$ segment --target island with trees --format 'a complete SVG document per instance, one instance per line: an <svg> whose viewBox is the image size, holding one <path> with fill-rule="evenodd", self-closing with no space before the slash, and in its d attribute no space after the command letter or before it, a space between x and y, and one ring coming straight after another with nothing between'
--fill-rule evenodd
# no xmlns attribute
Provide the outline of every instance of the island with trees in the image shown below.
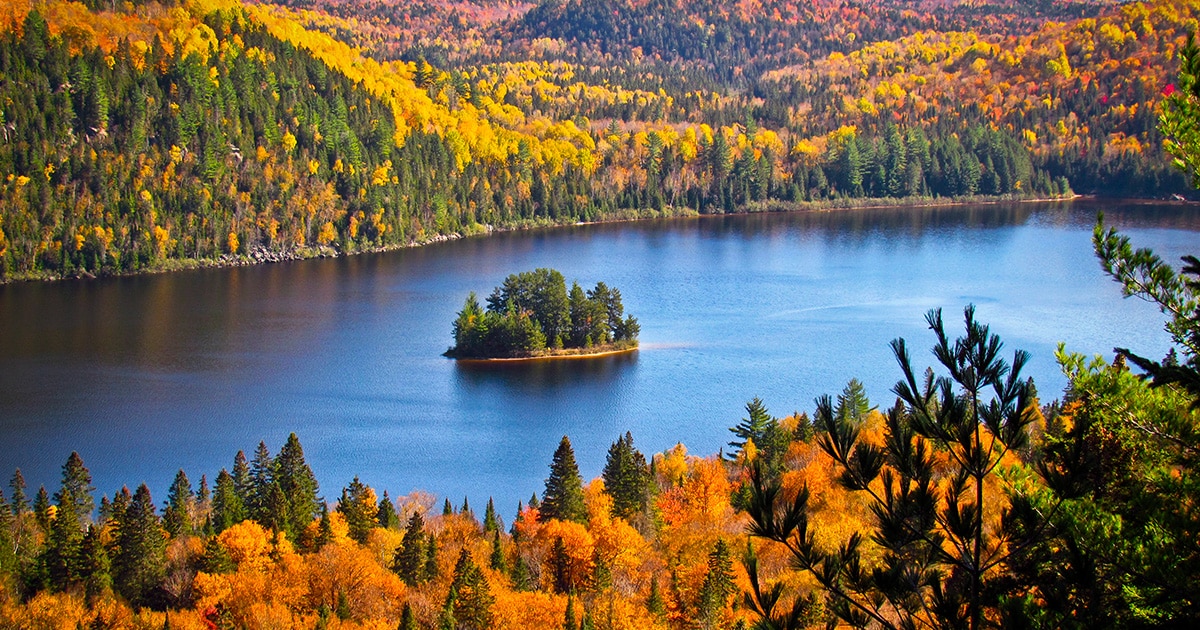
<svg viewBox="0 0 1200 630"><path fill-rule="evenodd" d="M535 270L510 275L487 297L485 309L479 302L474 291L470 294L453 324L454 346L447 350L446 356L461 360L481 360L586 357L636 350L640 325L634 317L625 315L620 290L600 282L587 292L575 281L568 292L563 275L555 269L540 268Z"/></svg>

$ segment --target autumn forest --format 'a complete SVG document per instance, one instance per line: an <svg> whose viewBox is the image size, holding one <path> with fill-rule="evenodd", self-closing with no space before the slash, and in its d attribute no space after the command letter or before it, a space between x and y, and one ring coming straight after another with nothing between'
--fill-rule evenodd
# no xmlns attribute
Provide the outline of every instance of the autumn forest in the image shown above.
<svg viewBox="0 0 1200 630"><path fill-rule="evenodd" d="M0 284L247 264L380 251L503 230L627 219L1100 195L1183 199L1200 188L1200 51L1192 40L1200 13L1198 1L795 0L291 0L276 4L236 0L16 0L0 4ZM770 400L749 399L741 417L700 419L728 427L727 444L716 453L690 453L684 444L644 454L624 427L613 435L599 476L585 477L568 434L544 457L546 479L515 507L371 486L356 477L321 487L295 432L273 454L265 441L205 470L177 471L165 496L151 496L150 484L97 489L83 456L72 452L56 485L31 488L18 468L0 493L0 629L336 629L793 630L803 628L1193 628L1200 618L1200 259L1186 255L1179 271L1098 217L1091 248L1107 278L1161 310L1173 350L1160 359L1137 347L1113 349L1112 359L1057 350L1066 391L1043 396L1024 370L1031 355L1005 344L972 307L925 313L926 336L891 341L895 380L886 400L872 400L856 378L790 415L772 414ZM475 359L638 347L639 320L625 313L620 290L599 281L588 291L551 268L511 274L482 305L472 292L453 323L451 356Z"/></svg>

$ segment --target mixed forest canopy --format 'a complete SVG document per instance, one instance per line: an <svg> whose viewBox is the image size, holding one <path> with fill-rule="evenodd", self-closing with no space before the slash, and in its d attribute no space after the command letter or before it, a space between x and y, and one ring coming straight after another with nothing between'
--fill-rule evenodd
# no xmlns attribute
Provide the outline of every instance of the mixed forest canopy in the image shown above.
<svg viewBox="0 0 1200 630"><path fill-rule="evenodd" d="M100 1L18 0L0 11L0 280L112 273L375 250L503 228L615 218L850 205L860 199L919 200L983 196L1038 197L1085 193L1158 196L1187 192L1186 178L1169 168L1155 123L1163 100L1175 90L1176 56L1197 19L1197 0L1038 2L902 2L749 0L738 3L520 0L295 0L282 5L231 0Z"/></svg>
<svg viewBox="0 0 1200 630"><path fill-rule="evenodd" d="M568 292L563 274L556 270L542 268L509 276L488 297L485 311L472 291L454 322L452 332L456 344L446 352L446 356L462 359L534 357L627 350L636 347L640 327L635 317L625 315L620 290L600 282L586 292L575 281Z"/></svg>

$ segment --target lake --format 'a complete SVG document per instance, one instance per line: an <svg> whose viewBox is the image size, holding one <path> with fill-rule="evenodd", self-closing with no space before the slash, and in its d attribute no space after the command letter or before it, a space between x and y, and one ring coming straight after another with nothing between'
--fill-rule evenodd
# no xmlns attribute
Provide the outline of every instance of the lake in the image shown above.
<svg viewBox="0 0 1200 630"><path fill-rule="evenodd" d="M1189 205L1080 201L1056 204L1014 204L699 218L585 226L489 235L383 254L137 277L0 286L0 479L21 468L31 488L57 489L62 463L77 449L94 476L98 496L147 481L160 505L177 468L184 468L194 483L231 465L237 449L251 453L261 439L275 452L294 430L331 504L354 476L395 497L419 488L460 504L466 495L479 515L490 495L508 522L519 500L540 492L560 436L570 435L584 478L599 476L608 446L627 430L646 455L682 442L695 454L713 454L728 442L748 400L758 395L775 415L812 410L814 396L838 393L852 376L863 381L874 404L890 406L890 388L900 376L887 343L900 335L909 341L918 370L930 363L933 338L922 319L927 309L943 307L952 333L960 333L962 308L970 302L1011 351L1020 347L1033 353L1025 373L1034 377L1044 402L1060 396L1065 383L1054 360L1055 347L1108 356L1118 344L1157 358L1170 346L1154 305L1121 297L1119 286L1103 275L1089 244L1096 213L1172 262L1200 250L1200 211ZM492 366L460 365L440 355L451 344L450 323L470 290L485 295L509 273L552 266L587 288L601 280L621 290L627 311L640 319L642 348L634 355L593 360Z"/></svg>

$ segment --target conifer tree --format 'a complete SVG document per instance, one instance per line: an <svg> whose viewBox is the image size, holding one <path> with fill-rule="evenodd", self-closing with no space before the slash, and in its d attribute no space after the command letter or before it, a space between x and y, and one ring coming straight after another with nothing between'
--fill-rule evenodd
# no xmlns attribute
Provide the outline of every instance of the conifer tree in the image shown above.
<svg viewBox="0 0 1200 630"><path fill-rule="evenodd" d="M464 495L464 500L462 506L459 511L459 514L471 520L475 520L474 514L469 505L468 498Z"/></svg>
<svg viewBox="0 0 1200 630"><path fill-rule="evenodd" d="M708 571L701 586L697 608L702 626L706 628L716 628L730 596L736 592L730 552L724 540L719 538L708 558Z"/></svg>
<svg viewBox="0 0 1200 630"><path fill-rule="evenodd" d="M11 507L0 490L0 573L11 571L16 567L16 561L13 528L15 518L12 513Z"/></svg>
<svg viewBox="0 0 1200 630"><path fill-rule="evenodd" d="M327 504L323 502L321 506L321 514L319 523L317 537L314 543L316 549L319 550L333 541L333 535L332 523Z"/></svg>
<svg viewBox="0 0 1200 630"><path fill-rule="evenodd" d="M273 480L278 483L286 500L288 517L286 532L293 540L319 515L318 486L315 476L305 460L302 447L294 431L289 436L273 463Z"/></svg>
<svg viewBox="0 0 1200 630"><path fill-rule="evenodd" d="M112 587L111 564L108 551L102 539L101 527L92 524L88 529L81 546L80 555L80 574L84 581L85 593L90 600L94 600L108 593Z"/></svg>
<svg viewBox="0 0 1200 630"><path fill-rule="evenodd" d="M627 519L643 511L647 505L650 479L648 466L644 456L634 448L632 435L628 432L609 448L606 464L602 474L606 490L613 500L611 514Z"/></svg>
<svg viewBox="0 0 1200 630"><path fill-rule="evenodd" d="M116 552L112 560L114 582L119 592L134 605L144 605L153 590L161 584L165 574L165 553L166 539L147 486L143 483L138 488L121 517L116 530Z"/></svg>
<svg viewBox="0 0 1200 630"><path fill-rule="evenodd" d="M268 488L266 501L263 507L262 519L259 523L274 532L286 532L290 519L288 509L288 503L282 489L277 482L272 482Z"/></svg>
<svg viewBox="0 0 1200 630"><path fill-rule="evenodd" d="M278 512L280 505L272 506L271 501L272 487L275 480L275 463L265 443L261 441L256 450L249 474L250 484L249 492L246 499L246 506L249 517L265 527L272 527L272 507ZM280 528L286 525L286 521L275 524ZM235 480L237 462L235 458Z"/></svg>
<svg viewBox="0 0 1200 630"><path fill-rule="evenodd" d="M235 456L234 462L231 474L235 490L243 505L245 512L245 518L251 518L249 507L253 497L254 489L253 479L251 475L249 464L243 450L239 450Z"/></svg>
<svg viewBox="0 0 1200 630"><path fill-rule="evenodd" d="M51 507L49 495L44 486L40 486L33 503L33 512L35 521L45 536L49 536L51 525Z"/></svg>
<svg viewBox="0 0 1200 630"><path fill-rule="evenodd" d="M571 444L567 436L563 436L553 458L550 475L546 480L545 489L540 507L540 515L546 519L570 520L586 524L587 515L583 494L582 483Z"/></svg>
<svg viewBox="0 0 1200 630"><path fill-rule="evenodd" d="M513 563L513 567L510 576L514 590L521 591L532 591L536 586L533 580L532 573L524 557L518 554Z"/></svg>
<svg viewBox="0 0 1200 630"><path fill-rule="evenodd" d="M497 532L501 529L501 524L495 510L493 501L490 496L485 511L485 515L483 525L485 533L494 531Z"/></svg>
<svg viewBox="0 0 1200 630"><path fill-rule="evenodd" d="M666 609L666 605L661 593L657 577L651 579L651 589L646 602L646 610L657 617L665 616Z"/></svg>
<svg viewBox="0 0 1200 630"><path fill-rule="evenodd" d="M338 505L338 509L345 517L349 530L349 537L364 545L371 530L375 525L378 512L373 496L373 492L355 476L350 485L343 489Z"/></svg>
<svg viewBox="0 0 1200 630"><path fill-rule="evenodd" d="M63 509L64 505L69 505L82 525L90 523L95 505L93 495L95 488L91 485L92 477L78 453L73 451L63 467L62 487L54 496L55 503L59 505L59 509ZM65 502L64 498L69 495L70 501Z"/></svg>
<svg viewBox="0 0 1200 630"><path fill-rule="evenodd" d="M443 516L450 516L454 514L453 508L448 498L448 497L444 500L443 513L442 511Z"/></svg>
<svg viewBox="0 0 1200 630"><path fill-rule="evenodd" d="M536 509L540 511L541 507L536 493L533 493L529 501L529 508Z"/></svg>
<svg viewBox="0 0 1200 630"><path fill-rule="evenodd" d="M493 533L492 548L490 556L490 567L495 571L503 574L508 572L507 562L503 551L499 529L494 529Z"/></svg>
<svg viewBox="0 0 1200 630"><path fill-rule="evenodd" d="M491 609L494 600L485 577L480 569L472 560L466 548L461 551L455 567L454 575L447 601L452 610L455 623L460 630L483 630L491 627L493 619Z"/></svg>
<svg viewBox="0 0 1200 630"><path fill-rule="evenodd" d="M396 512L394 505L391 501L387 491L384 491L383 497L379 503L376 519L379 527L386 529L399 529L399 518Z"/></svg>
<svg viewBox="0 0 1200 630"><path fill-rule="evenodd" d="M424 522L419 511L414 511L410 516L406 526L404 537L394 553L391 568L408 586L413 586L423 582L425 577L426 553Z"/></svg>
<svg viewBox="0 0 1200 630"><path fill-rule="evenodd" d="M223 468L218 474L212 501L212 522L215 533L219 533L246 519L244 504L242 498L236 489L235 478Z"/></svg>
<svg viewBox="0 0 1200 630"><path fill-rule="evenodd" d="M27 499L25 493L26 483L19 467L15 471L10 481L9 487L12 491L10 503L11 513L16 517L22 516L29 508Z"/></svg>
<svg viewBox="0 0 1200 630"><path fill-rule="evenodd" d="M423 576L423 581L432 581L437 579L440 573L440 570L437 557L437 543L436 536L432 533L427 534L425 550L426 554Z"/></svg>
<svg viewBox="0 0 1200 630"><path fill-rule="evenodd" d="M419 630L412 608L410 603L406 601L402 609L401 618L398 626L398 630Z"/></svg>
<svg viewBox="0 0 1200 630"><path fill-rule="evenodd" d="M43 555L43 563L51 588L55 590L64 590L78 582L81 576L78 563L84 536L83 524L75 506L71 491L65 489L61 492L56 494L59 498L59 504L50 523L50 529Z"/></svg>
<svg viewBox="0 0 1200 630"><path fill-rule="evenodd" d="M563 630L578 630L577 618L577 614L575 610L575 598L569 595L564 617Z"/></svg>
<svg viewBox="0 0 1200 630"><path fill-rule="evenodd" d="M193 533L193 525L191 521L192 503L192 489L186 473L180 468L168 492L168 497L163 514L163 525L173 538L190 535Z"/></svg>

